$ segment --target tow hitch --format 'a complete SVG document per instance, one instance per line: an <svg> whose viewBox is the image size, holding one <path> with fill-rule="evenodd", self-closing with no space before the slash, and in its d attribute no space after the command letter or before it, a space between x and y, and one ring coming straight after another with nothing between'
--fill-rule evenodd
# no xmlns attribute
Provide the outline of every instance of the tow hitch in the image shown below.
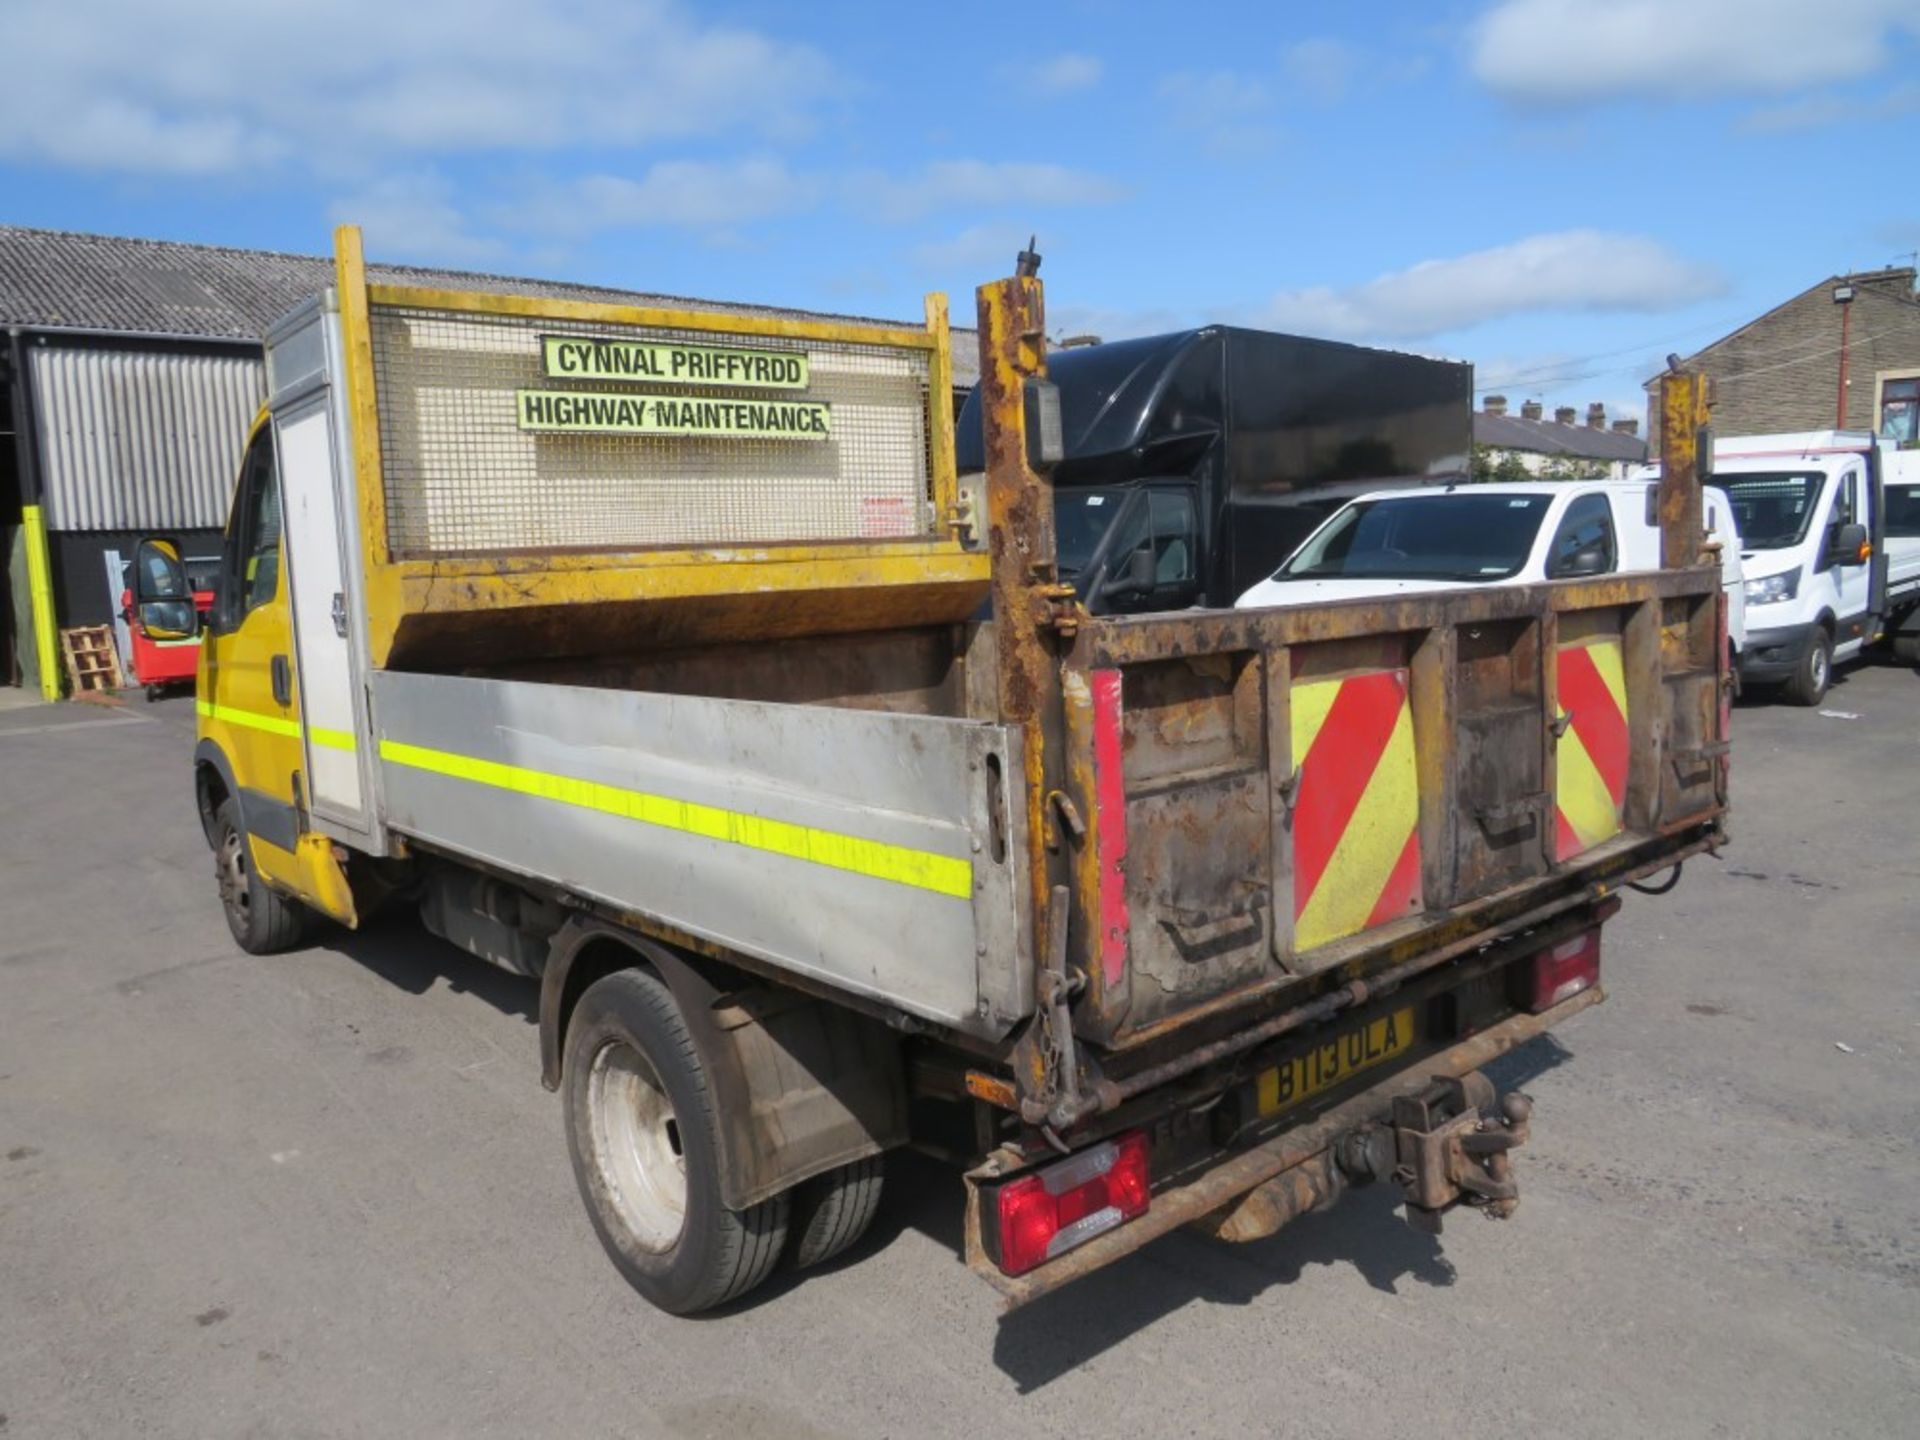
<svg viewBox="0 0 1920 1440"><path fill-rule="evenodd" d="M1518 1206L1518 1189L1508 1153L1528 1140L1531 1099L1517 1092L1506 1095L1494 1114L1495 1088L1484 1075L1476 1071L1458 1078L1440 1077L1416 1094L1395 1096L1388 1124L1368 1126L1347 1135L1341 1145L1338 1164L1355 1180L1389 1178L1405 1192L1407 1220L1415 1229L1440 1234L1443 1213L1458 1203L1479 1209L1490 1218L1508 1218Z"/></svg>

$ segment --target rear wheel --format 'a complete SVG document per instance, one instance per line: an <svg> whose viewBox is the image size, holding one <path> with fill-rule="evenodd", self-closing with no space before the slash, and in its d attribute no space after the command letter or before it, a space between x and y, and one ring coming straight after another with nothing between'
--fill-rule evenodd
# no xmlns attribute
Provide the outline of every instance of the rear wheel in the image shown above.
<svg viewBox="0 0 1920 1440"><path fill-rule="evenodd" d="M248 838L235 801L229 798L220 803L214 816L214 860L217 884L230 931L241 948L251 954L262 955L280 953L298 946L307 938L317 918L311 910L269 888L254 871Z"/></svg>
<svg viewBox="0 0 1920 1440"><path fill-rule="evenodd" d="M1824 628L1817 628L1794 673L1785 684L1784 693L1789 700L1798 705L1811 706L1819 704L1826 694L1831 682L1833 658L1833 641Z"/></svg>
<svg viewBox="0 0 1920 1440"><path fill-rule="evenodd" d="M789 1200L785 1194L738 1212L725 1208L719 1189L720 1134L716 1103L688 1030L666 985L648 971L628 970L600 979L582 995L568 1028L563 1079L569 1146L576 1179L603 1248L632 1285L650 1302L669 1313L692 1314L737 1298L764 1281L779 1259L788 1231Z"/></svg>
<svg viewBox="0 0 1920 1440"><path fill-rule="evenodd" d="M793 1191L789 1238L789 1260L795 1269L804 1269L827 1261L857 1242L869 1228L879 1208L884 1176L882 1156L872 1156L834 1169L804 1182Z"/></svg>

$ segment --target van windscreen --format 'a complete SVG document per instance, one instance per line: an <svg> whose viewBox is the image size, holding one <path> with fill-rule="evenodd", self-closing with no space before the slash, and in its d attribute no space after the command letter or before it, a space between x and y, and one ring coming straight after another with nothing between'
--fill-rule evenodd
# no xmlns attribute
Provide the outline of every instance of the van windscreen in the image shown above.
<svg viewBox="0 0 1920 1440"><path fill-rule="evenodd" d="M1821 492L1822 471L1808 471L1715 473L1712 483L1727 493L1745 547L1752 550L1782 549L1797 545L1805 536Z"/></svg>
<svg viewBox="0 0 1920 1440"><path fill-rule="evenodd" d="M1510 577L1525 565L1551 500L1547 495L1451 493L1397 496L1353 503L1303 546L1274 578L1281 580L1330 577L1486 581Z"/></svg>

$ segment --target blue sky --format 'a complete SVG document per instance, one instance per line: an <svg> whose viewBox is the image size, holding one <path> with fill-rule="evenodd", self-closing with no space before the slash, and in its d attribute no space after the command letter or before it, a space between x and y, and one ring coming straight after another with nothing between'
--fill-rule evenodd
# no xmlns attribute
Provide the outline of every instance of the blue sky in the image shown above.
<svg viewBox="0 0 1920 1440"><path fill-rule="evenodd" d="M625 0L360 0L283 6L252 0L9 0L9 83L0 93L0 221L317 253L339 219L363 222L375 257L862 314L914 316L925 289L948 289L964 318L974 284L1006 270L1028 231L1039 234L1053 329L1118 337L1218 318L1471 359L1483 390L1639 412L1638 383L1668 351L1692 349L1832 272L1883 265L1920 246L1920 0L1430 0L1420 3L806 5Z"/></svg>

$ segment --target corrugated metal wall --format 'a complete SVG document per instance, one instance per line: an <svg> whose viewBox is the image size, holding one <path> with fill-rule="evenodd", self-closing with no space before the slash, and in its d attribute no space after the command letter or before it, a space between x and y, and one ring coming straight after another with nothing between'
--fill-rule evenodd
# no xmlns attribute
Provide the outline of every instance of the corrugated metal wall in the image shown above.
<svg viewBox="0 0 1920 1440"><path fill-rule="evenodd" d="M52 531L205 529L223 527L248 427L264 396L264 363L258 356L160 353L50 345L30 348L31 382L40 442L46 523Z"/></svg>

